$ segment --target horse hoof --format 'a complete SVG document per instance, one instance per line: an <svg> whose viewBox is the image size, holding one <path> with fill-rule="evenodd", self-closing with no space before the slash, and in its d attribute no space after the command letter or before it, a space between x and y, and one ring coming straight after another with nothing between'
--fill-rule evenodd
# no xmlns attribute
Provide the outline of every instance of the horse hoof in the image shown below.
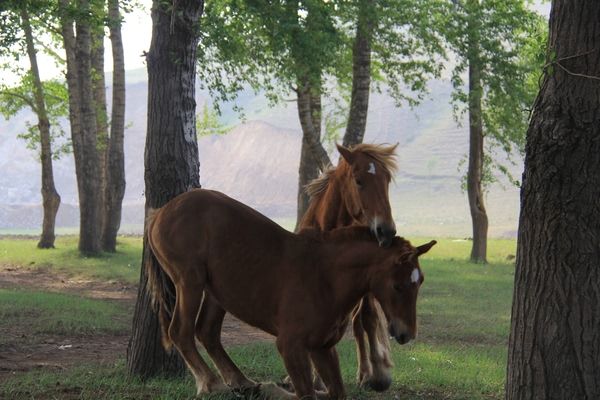
<svg viewBox="0 0 600 400"><path fill-rule="evenodd" d="M259 398L261 394L261 385L257 383L253 385L248 385L233 387L232 391L236 397L246 399L250 399Z"/></svg>
<svg viewBox="0 0 600 400"><path fill-rule="evenodd" d="M392 381L391 376L382 376L380 377L371 377L366 380L363 385L368 388L377 392L382 392L388 390L391 385Z"/></svg>

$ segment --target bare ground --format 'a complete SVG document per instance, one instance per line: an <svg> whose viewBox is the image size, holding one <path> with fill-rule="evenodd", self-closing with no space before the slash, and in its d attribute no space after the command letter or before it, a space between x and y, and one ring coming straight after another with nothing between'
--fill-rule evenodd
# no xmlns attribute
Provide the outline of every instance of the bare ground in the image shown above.
<svg viewBox="0 0 600 400"><path fill-rule="evenodd" d="M33 335L31 327L36 324L35 315L30 318L20 318L20 322L16 324L0 321L0 381L10 376L36 369L46 369L63 370L77 365L93 363L110 364L125 356L129 337L129 332L116 335ZM126 322L131 319L137 293L137 286L115 281L101 281L74 277L46 268L31 269L12 265L0 265L0 288L9 289L25 289L64 293L124 304L127 314L122 316ZM223 324L222 339L225 346L243 344L252 342L273 340L271 336L241 322L228 314Z"/></svg>

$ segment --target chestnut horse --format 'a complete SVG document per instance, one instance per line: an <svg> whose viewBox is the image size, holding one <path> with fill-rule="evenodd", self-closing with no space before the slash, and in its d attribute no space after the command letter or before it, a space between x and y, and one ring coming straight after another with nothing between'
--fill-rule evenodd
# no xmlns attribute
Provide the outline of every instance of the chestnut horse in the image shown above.
<svg viewBox="0 0 600 400"><path fill-rule="evenodd" d="M394 153L397 145L389 146L369 144L358 144L351 150L338 145L338 149L341 156L338 166L327 171L307 186L307 191L311 198L310 205L299 225L299 229L312 227L325 231L355 224L370 226L380 245L385 246L394 237L396 232L388 196L388 185L397 168ZM385 391L391 385L391 374L390 345L385 326L386 322L380 307L369 294L362 300L353 313L353 331L357 345L357 380L360 386L367 386L377 391Z"/></svg>
<svg viewBox="0 0 600 400"><path fill-rule="evenodd" d="M147 235L150 251L159 263L149 262L146 267L150 292L159 312L164 344L175 346L195 378L198 394L234 388L254 387L255 383L244 376L226 353L221 343L220 332L225 313L229 312L241 320L276 336L276 344L295 389L295 395L273 384L259 385L262 395L270 399L345 399L345 394L335 345L344 334L350 311L365 294L372 293L379 302L389 321L389 332L399 343L404 344L416 336L416 299L423 277L417 257L428 251L436 241L415 248L403 239L396 237L390 240L388 248L380 248L367 227L349 227L327 233L311 230L300 235L290 233L259 213L219 192L196 189L174 198L149 218ZM197 350L195 339L202 343L220 373L222 380L210 369ZM327 393L318 393L312 386L311 360L327 387ZM170 309L172 290L173 286L175 294L174 309Z"/></svg>

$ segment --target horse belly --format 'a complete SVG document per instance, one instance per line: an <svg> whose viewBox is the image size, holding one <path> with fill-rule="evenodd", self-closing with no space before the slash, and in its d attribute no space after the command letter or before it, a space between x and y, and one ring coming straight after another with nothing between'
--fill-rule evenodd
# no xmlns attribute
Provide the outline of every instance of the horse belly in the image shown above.
<svg viewBox="0 0 600 400"><path fill-rule="evenodd" d="M240 289L234 290L228 289L224 290L218 285L209 285L208 290L224 309L235 317L251 326L262 330L277 337L276 309L268 298L252 290Z"/></svg>

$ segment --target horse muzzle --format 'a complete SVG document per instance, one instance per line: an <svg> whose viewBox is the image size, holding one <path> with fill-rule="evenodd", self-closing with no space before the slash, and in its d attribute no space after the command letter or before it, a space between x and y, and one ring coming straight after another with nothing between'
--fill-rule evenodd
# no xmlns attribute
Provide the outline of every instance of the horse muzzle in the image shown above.
<svg viewBox="0 0 600 400"><path fill-rule="evenodd" d="M396 229L394 225L381 224L375 227L375 234L380 247L386 248L391 245L392 241L396 234Z"/></svg>
<svg viewBox="0 0 600 400"><path fill-rule="evenodd" d="M404 323L395 323L391 322L389 326L389 330L390 336L394 338L399 344L403 345L409 342L415 338L415 334L408 329Z"/></svg>

